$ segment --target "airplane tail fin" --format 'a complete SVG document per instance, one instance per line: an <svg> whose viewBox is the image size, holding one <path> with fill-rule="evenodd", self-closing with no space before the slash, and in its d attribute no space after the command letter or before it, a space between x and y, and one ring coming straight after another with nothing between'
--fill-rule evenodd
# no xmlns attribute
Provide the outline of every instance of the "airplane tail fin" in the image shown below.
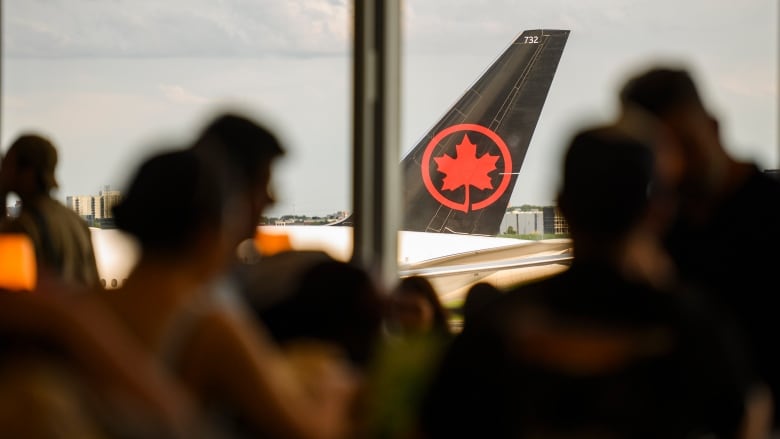
<svg viewBox="0 0 780 439"><path fill-rule="evenodd" d="M524 31L464 94L402 160L405 211L403 225L403 230L486 235L497 235L527 150L570 31L540 29Z"/></svg>

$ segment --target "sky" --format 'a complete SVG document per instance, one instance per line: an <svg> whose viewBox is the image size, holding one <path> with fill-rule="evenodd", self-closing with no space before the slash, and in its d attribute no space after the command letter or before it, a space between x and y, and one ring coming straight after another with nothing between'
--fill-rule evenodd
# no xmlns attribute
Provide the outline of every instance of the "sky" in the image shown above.
<svg viewBox="0 0 780 439"><path fill-rule="evenodd" d="M58 196L96 194L107 187L122 190L142 158L158 149L185 145L211 117L223 109L241 111L274 129L289 153L275 166L274 186L278 201L268 214L324 215L351 208L351 2L331 0L2 0L2 115L0 119L0 151L4 152L17 135L31 130L49 136L60 149ZM629 73L663 62L691 70L707 103L719 119L728 151L739 159L755 161L761 169L780 169L778 23L780 18L777 0L545 0L406 0L402 4L401 155L419 139L523 29L551 28L572 30L509 204L552 205L559 182L561 155L572 132L586 124L609 121L616 114L616 92Z"/></svg>

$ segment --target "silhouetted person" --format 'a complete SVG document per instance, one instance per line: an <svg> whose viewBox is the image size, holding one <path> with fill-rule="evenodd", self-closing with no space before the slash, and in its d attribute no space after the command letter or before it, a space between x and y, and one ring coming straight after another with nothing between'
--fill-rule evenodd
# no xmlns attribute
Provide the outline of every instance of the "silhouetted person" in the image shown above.
<svg viewBox="0 0 780 439"><path fill-rule="evenodd" d="M124 198L114 209L116 226L139 241L140 259L121 288L96 297L120 318L142 346L175 373L210 415L209 419L232 434L265 434L281 438L340 438L349 424L346 419L353 386L350 370L322 349L316 356L299 354L293 363L278 348L231 289L214 288L214 282L230 271L236 262L235 249L248 230L236 229L236 223L247 225L247 215L232 217L243 211L229 192L232 188L219 167L190 149L161 152L145 160L134 175ZM264 188L270 175L269 170L256 183ZM259 213L264 206L263 199L257 199ZM270 161L263 164L270 169Z"/></svg>
<svg viewBox="0 0 780 439"><path fill-rule="evenodd" d="M498 288L491 284L486 282L478 282L470 287L467 293L462 307L463 317L463 329L471 322L481 318L482 314L482 310L492 302L502 296L503 293Z"/></svg>
<svg viewBox="0 0 780 439"><path fill-rule="evenodd" d="M392 439L404 439L413 437L416 417L424 392L428 385L431 377L452 337L449 325L447 309L443 306L433 285L427 278L420 276L408 276L400 279L390 292L388 299L386 320L387 334L372 365L359 412L360 437L372 437Z"/></svg>
<svg viewBox="0 0 780 439"><path fill-rule="evenodd" d="M620 94L623 108L639 107L656 116L671 139L661 152L665 158L667 173L677 180L672 190L679 199L679 214L665 240L667 249L673 258L680 276L687 281L701 285L734 314L747 336L748 346L763 378L773 391L775 402L775 429L780 428L780 351L777 347L777 340L780 335L773 292L778 291L777 258L766 253L780 247L780 181L761 171L753 162L737 160L728 153L721 137L718 120L707 108L689 72L673 66L659 66L642 72L627 80Z"/></svg>
<svg viewBox="0 0 780 439"><path fill-rule="evenodd" d="M228 208L235 209L236 232L241 239L249 239L255 236L261 215L266 208L272 205L275 201L269 187L271 180L271 164L285 153L277 136L268 129L255 121L238 113L226 112L216 116L206 125L190 148L217 169L221 177L229 186L228 194L231 198Z"/></svg>
<svg viewBox="0 0 780 439"><path fill-rule="evenodd" d="M655 283L653 279L670 277L657 236L663 216L657 209L655 197L663 182L656 179L654 155L647 145L618 125L587 129L575 135L568 146L563 167L563 182L557 203L569 225L575 257L569 269L555 276L516 287L484 309L483 319L465 327L447 351L426 397L420 418L423 436L432 439L451 437L530 438L686 438L714 434L718 437L737 437L743 423L743 406L748 398L749 367L743 363L739 344L731 332L720 332L729 322L715 320L710 309L693 297L667 288L672 282Z"/></svg>
<svg viewBox="0 0 780 439"><path fill-rule="evenodd" d="M0 437L58 438L65 437L142 439L146 438L207 439L214 438L201 422L200 416L185 390L159 367L159 362L141 350L119 322L103 309L80 301L88 295L30 294L11 293L0 290L0 418Z"/></svg>
<svg viewBox="0 0 780 439"><path fill-rule="evenodd" d="M401 279L391 292L388 325L389 331L402 335L436 334L445 337L449 337L451 333L449 323L449 313L441 302L437 293L429 280L421 276L410 276Z"/></svg>
<svg viewBox="0 0 780 439"><path fill-rule="evenodd" d="M366 271L350 264L334 260L327 260L315 264L300 273L301 279L291 285L293 291L289 296L259 311L259 318L267 327L276 340L284 346L307 340L321 340L341 348L355 366L363 372L372 360L381 336L384 300L377 286Z"/></svg>
<svg viewBox="0 0 780 439"><path fill-rule="evenodd" d="M89 229L85 221L73 211L51 197L51 192L58 187L55 175L58 158L57 150L50 140L37 134L23 134L12 143L3 159L0 169L0 200L4 207L8 193L15 193L23 205L17 218L0 218L0 232L13 233L23 233L29 235L34 244L38 266L39 284L46 285L49 281L61 285L63 289L99 286L99 277Z"/></svg>

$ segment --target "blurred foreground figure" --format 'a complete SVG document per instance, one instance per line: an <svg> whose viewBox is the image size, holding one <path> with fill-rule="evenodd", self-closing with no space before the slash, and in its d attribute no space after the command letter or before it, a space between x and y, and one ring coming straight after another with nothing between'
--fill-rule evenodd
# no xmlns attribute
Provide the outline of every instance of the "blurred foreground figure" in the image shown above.
<svg viewBox="0 0 780 439"><path fill-rule="evenodd" d="M391 292L389 313L387 317L388 330L395 335L403 337L430 336L440 337L447 342L451 334L448 320L449 316L448 312L441 302L437 293L429 280L421 276L410 276L401 279Z"/></svg>
<svg viewBox="0 0 780 439"><path fill-rule="evenodd" d="M406 439L415 433L416 419L425 390L428 386L433 373L437 368L443 352L452 340L447 309L443 306L433 285L427 278L420 276L410 276L399 279L390 292L388 297L385 318L386 334L369 369L368 379L359 410L359 425L361 437L371 438Z"/></svg>
<svg viewBox="0 0 780 439"><path fill-rule="evenodd" d="M256 437L331 439L343 437L348 426L347 418L354 386L349 370L337 355L331 355L326 347L300 354L292 361L272 342L262 327L256 322L235 290L218 282L230 274L237 263L236 248L240 241L251 235L250 218L259 215L268 198L248 199L245 192L233 193L234 185L220 162L214 162L190 148L159 153L143 162L133 178L124 198L114 209L117 226L137 239L141 250L140 259L122 287L97 297L120 318L145 349L165 364L187 387L206 412L212 425L233 435ZM265 191L270 177L271 155L267 159L254 165L259 171L255 185ZM162 222L148 212L155 212L169 220Z"/></svg>
<svg viewBox="0 0 780 439"><path fill-rule="evenodd" d="M49 140L37 134L23 134L13 142L2 161L0 168L0 201L3 205L4 214L7 195L14 192L20 199L23 206L17 218L0 218L0 233L23 233L29 236L33 242L38 264L38 282L41 286L51 282L60 285L59 289L50 292L56 293L67 288L94 287L99 285L98 272L89 230L86 222L73 211L50 196L51 191L58 187L55 175L58 158L57 150Z"/></svg>
<svg viewBox="0 0 780 439"><path fill-rule="evenodd" d="M286 297L257 311L260 319L277 341L286 348L293 349L297 342L320 340L341 348L356 370L364 371L372 359L381 337L383 302L382 294L367 271L345 262L329 259L315 264L301 271L299 281L292 284L293 291Z"/></svg>
<svg viewBox="0 0 780 439"><path fill-rule="evenodd" d="M196 154L211 166L225 186L226 206L234 232L239 240L251 239L255 236L262 213L275 202L270 189L272 163L283 156L285 152L278 138L267 128L240 114L227 112L219 114L208 123L190 148Z"/></svg>
<svg viewBox="0 0 780 439"><path fill-rule="evenodd" d="M212 288L240 300L245 311L254 308L255 312L265 312L272 302L279 300L278 296L264 297L272 285L288 294L296 287L292 285L304 276L297 270L308 264L308 259L298 268L277 264L279 260L261 259L253 243L262 212L275 201L271 189L271 163L285 154L278 137L267 127L239 113L223 112L212 119L199 134L190 150L212 165L226 186L226 207L231 224L228 228L241 249L240 261L234 254L234 260L230 267L212 283ZM274 304L274 313L287 315L291 311L295 317L280 328L277 321L272 322L272 333L284 344L284 355L300 373L308 374L309 384L325 389L329 385L336 386L320 397L324 406L329 403L332 410L346 410L347 406L336 401L347 402L345 389L357 384L357 379L351 366L363 367L375 332L370 303L374 300L371 293L371 285L364 284L357 268L348 272L348 277L357 276L358 282L347 282L343 279L338 279L341 304L347 307L338 311L344 318L334 319L335 315L320 315L314 320L300 319L305 314L322 310L320 305L335 306L322 296L324 286L307 276L293 296L284 298L282 303ZM367 312L359 315L348 315L352 306L368 306ZM334 280L330 269L326 268L313 276L326 276L321 281ZM343 414L332 412L330 418L334 426L343 420ZM362 329L346 330L350 322L359 323ZM335 270L350 269L345 266L329 266ZM245 388L246 398L251 398L251 388ZM318 420L308 411L313 426ZM298 252L288 252L294 258ZM264 322L257 322L266 330ZM317 321L325 325L317 328ZM321 434L332 434L324 429ZM258 316L249 312L254 320Z"/></svg>
<svg viewBox="0 0 780 439"><path fill-rule="evenodd" d="M656 198L664 183L657 178L652 150L620 125L587 129L574 136L566 153L558 204L569 225L575 257L569 270L550 278L516 287L484 308L481 320L469 322L447 351L423 405L420 425L424 437L432 439L455 437L526 438L645 438L744 437L743 409L748 397L749 369L726 320L715 320L711 309L691 294L671 290L674 276L657 239L667 215Z"/></svg>
<svg viewBox="0 0 780 439"><path fill-rule="evenodd" d="M159 366L158 362L141 350L109 313L81 300L88 295L30 294L0 290L0 410L0 437L53 438L182 439L211 439L215 437L206 432L187 394Z"/></svg>
<svg viewBox="0 0 780 439"><path fill-rule="evenodd" d="M771 388L775 401L775 428L780 434L780 349L776 348L780 330L773 293L779 290L777 257L774 253L780 246L780 181L759 170L754 163L738 160L729 155L722 140L718 121L706 107L689 72L675 67L659 66L637 74L625 83L620 95L625 112L638 107L656 116L670 139L657 153L661 157L664 171L674 182L672 189L679 202L679 210L676 221L665 238L665 244L677 267L680 278L699 285L733 315L746 335L747 347L760 372L760 376Z"/></svg>
<svg viewBox="0 0 780 439"><path fill-rule="evenodd" d="M484 282L478 282L471 287L467 292L462 308L463 320L463 329L472 322L481 319L483 314L482 310L487 307L490 303L499 298L503 295L502 291L490 283Z"/></svg>

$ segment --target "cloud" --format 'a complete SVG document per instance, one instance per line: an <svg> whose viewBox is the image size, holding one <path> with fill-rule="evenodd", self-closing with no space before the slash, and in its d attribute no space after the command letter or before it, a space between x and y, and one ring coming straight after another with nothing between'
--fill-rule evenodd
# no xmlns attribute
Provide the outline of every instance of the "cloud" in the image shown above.
<svg viewBox="0 0 780 439"><path fill-rule="evenodd" d="M24 0L4 3L4 55L10 57L35 57L50 58L73 57L222 57L230 56L257 57L269 55L316 56L344 55L348 50L350 17L351 12L345 1L290 0L225 0L217 2L210 0L98 0L88 2L68 0Z"/></svg>
<svg viewBox="0 0 780 439"><path fill-rule="evenodd" d="M186 90L182 86L176 85L171 85L161 84L159 87L165 97L169 100L177 103L188 104L199 104L208 102L207 98L194 94Z"/></svg>

